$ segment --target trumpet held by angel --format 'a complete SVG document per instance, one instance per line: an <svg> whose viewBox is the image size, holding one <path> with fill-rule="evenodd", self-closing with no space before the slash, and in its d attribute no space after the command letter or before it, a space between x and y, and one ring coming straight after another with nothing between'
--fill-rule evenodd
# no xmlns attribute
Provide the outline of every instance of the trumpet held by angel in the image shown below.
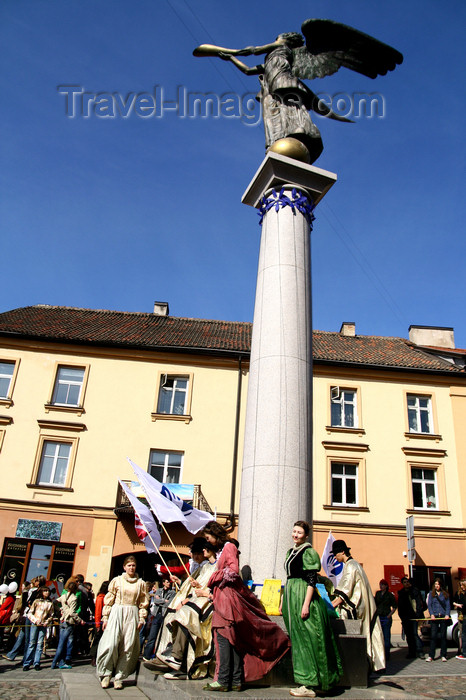
<svg viewBox="0 0 466 700"><path fill-rule="evenodd" d="M403 60L402 54L388 45L354 28L331 20L321 19L308 19L301 25L302 34L294 32L280 34L274 42L260 46L249 46L242 49L232 49L206 44L197 47L192 54L198 57L217 57L230 62L246 75L258 75L261 86L259 96L264 124L266 148L312 164L322 152L323 146L320 131L309 116L311 110L323 116L343 122L351 121L332 111L303 81L326 77L345 67L371 78L375 78L395 69ZM263 63L250 67L237 57L264 55Z"/></svg>

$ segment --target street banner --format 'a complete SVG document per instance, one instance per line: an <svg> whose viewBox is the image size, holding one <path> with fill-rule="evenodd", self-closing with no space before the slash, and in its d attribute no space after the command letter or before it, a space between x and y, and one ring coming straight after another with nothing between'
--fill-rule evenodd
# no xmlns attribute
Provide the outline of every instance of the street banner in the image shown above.
<svg viewBox="0 0 466 700"><path fill-rule="evenodd" d="M144 544L148 553L156 553L161 544L161 536L158 530L157 525L149 508L138 499L128 487L125 483L120 480L119 483L129 500L135 512L135 527L137 536ZM154 542L151 541L150 536Z"/></svg>
<svg viewBox="0 0 466 700"><path fill-rule="evenodd" d="M179 522L183 524L189 532L195 534L204 528L208 522L216 519L213 515L195 508L172 492L167 487L138 466L128 458L149 503L151 508L158 520L164 523L175 522Z"/></svg>
<svg viewBox="0 0 466 700"><path fill-rule="evenodd" d="M333 543L335 539L330 530L324 549L321 560L322 566L327 576L336 588L343 572L343 562L338 562L335 557L331 552Z"/></svg>

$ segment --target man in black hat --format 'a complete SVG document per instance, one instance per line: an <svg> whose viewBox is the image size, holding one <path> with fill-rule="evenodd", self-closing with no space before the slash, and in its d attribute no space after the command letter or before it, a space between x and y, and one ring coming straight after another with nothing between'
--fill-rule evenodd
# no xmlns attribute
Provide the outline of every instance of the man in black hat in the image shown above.
<svg viewBox="0 0 466 700"><path fill-rule="evenodd" d="M344 563L343 573L335 593L337 597L332 602L334 607L340 606L340 614L343 618L352 619L360 619L362 623L362 633L366 636L368 660L372 669L378 672L385 667L385 657L383 636L380 622L377 616L376 605L366 573L360 564L350 555L350 549L344 540L334 540L332 548L332 553L338 561Z"/></svg>
<svg viewBox="0 0 466 700"><path fill-rule="evenodd" d="M420 591L412 585L412 580L406 576L401 579L402 587L398 592L398 612L401 619L408 646L408 653L407 658L424 658L423 645L418 633L418 620L423 617L423 604Z"/></svg>

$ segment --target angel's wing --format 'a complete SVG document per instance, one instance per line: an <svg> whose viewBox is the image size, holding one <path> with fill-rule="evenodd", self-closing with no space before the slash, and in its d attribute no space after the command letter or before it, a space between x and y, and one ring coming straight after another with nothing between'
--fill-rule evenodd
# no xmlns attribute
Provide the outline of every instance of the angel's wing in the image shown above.
<svg viewBox="0 0 466 700"><path fill-rule="evenodd" d="M336 72L342 64L337 57L337 52L328 52L317 55L312 55L308 50L306 46L304 46L293 49L293 56L292 71L294 75L302 79L307 79L312 80L316 78L323 78Z"/></svg>
<svg viewBox="0 0 466 700"><path fill-rule="evenodd" d="M330 75L343 66L372 78L385 74L393 69L404 60L402 54L393 48L354 28L330 20L316 19L308 19L302 25L301 29L306 41L306 48L295 49L296 72L294 66L293 71L297 76L310 79Z"/></svg>

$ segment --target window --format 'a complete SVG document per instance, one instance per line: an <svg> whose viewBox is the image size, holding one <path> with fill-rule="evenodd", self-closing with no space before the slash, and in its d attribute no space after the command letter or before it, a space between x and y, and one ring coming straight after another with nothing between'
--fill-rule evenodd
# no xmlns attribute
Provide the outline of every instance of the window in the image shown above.
<svg viewBox="0 0 466 700"><path fill-rule="evenodd" d="M0 398L9 399L10 397L10 389L14 372L15 362L4 361L0 361Z"/></svg>
<svg viewBox="0 0 466 700"><path fill-rule="evenodd" d="M408 394L407 397L409 432L414 433L423 433L428 434L433 433L432 406L430 396L423 396Z"/></svg>
<svg viewBox="0 0 466 700"><path fill-rule="evenodd" d="M183 456L183 452L167 452L159 450L151 450L149 462L149 472L154 478L163 483L180 483Z"/></svg>
<svg viewBox="0 0 466 700"><path fill-rule="evenodd" d="M44 440L42 448L37 478L37 484L42 485L65 486L70 459L72 446L72 442L59 442Z"/></svg>
<svg viewBox="0 0 466 700"><path fill-rule="evenodd" d="M336 462L331 462L331 499L332 505L349 506L358 506L358 501L357 495L358 491L358 468L357 464L351 464Z"/></svg>
<svg viewBox="0 0 466 700"><path fill-rule="evenodd" d="M4 556L0 566L0 579L8 583L15 580L19 583L23 580L30 579L36 575L43 574L47 580L60 582L64 584L72 574L75 555L76 545L60 543L54 544L39 544L31 535L27 538L21 539L5 538ZM36 539L43 539L39 535Z"/></svg>
<svg viewBox="0 0 466 700"><path fill-rule="evenodd" d="M344 427L351 428L358 427L357 404L357 393L355 390L341 389L338 387L331 387L331 426L336 427Z"/></svg>
<svg viewBox="0 0 466 700"><path fill-rule="evenodd" d="M186 411L188 390L188 377L184 376L171 376L163 373L161 376L160 386L157 409L157 414L185 415Z"/></svg>
<svg viewBox="0 0 466 700"><path fill-rule="evenodd" d="M51 403L55 405L70 406L78 407L84 380L85 369L75 367L59 366L57 372Z"/></svg>
<svg viewBox="0 0 466 700"><path fill-rule="evenodd" d="M429 509L438 510L437 473L435 469L416 468L412 467L411 472L413 499L413 505L414 509Z"/></svg>

